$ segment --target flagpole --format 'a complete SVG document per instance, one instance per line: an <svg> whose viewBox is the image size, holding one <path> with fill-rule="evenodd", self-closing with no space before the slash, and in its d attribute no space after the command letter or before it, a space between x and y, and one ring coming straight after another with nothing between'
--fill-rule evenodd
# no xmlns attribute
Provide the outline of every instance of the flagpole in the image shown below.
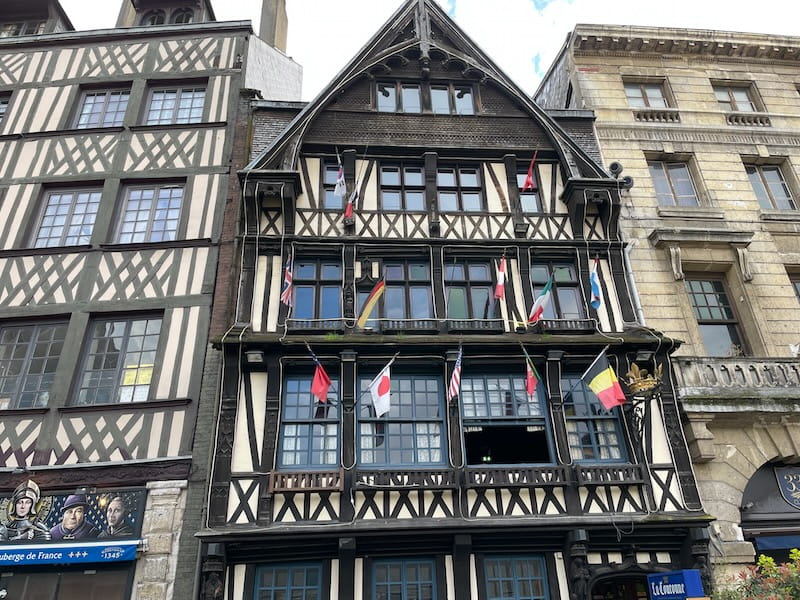
<svg viewBox="0 0 800 600"><path fill-rule="evenodd" d="M373 379L368 386L369 387L375 383L380 376L383 371L388 367L392 365L396 358L399 356L400 352L397 352L389 361L379 372Z"/></svg>

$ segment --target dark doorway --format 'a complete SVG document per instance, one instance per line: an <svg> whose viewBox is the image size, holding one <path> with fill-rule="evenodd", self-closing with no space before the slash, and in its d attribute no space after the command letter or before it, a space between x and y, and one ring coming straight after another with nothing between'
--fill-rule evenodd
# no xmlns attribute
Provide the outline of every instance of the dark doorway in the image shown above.
<svg viewBox="0 0 800 600"><path fill-rule="evenodd" d="M593 587L590 596L591 600L648 600L647 581L645 577L641 576L629 576L605 580L597 583Z"/></svg>

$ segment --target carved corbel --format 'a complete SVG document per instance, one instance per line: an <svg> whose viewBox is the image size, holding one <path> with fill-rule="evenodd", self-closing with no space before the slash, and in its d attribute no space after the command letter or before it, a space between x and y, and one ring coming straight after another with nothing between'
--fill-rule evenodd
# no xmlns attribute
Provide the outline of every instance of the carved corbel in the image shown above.
<svg viewBox="0 0 800 600"><path fill-rule="evenodd" d="M684 273L682 269L681 254L681 247L677 244L669 244L667 248L668 257L672 268L674 279L679 281L684 279Z"/></svg>
<svg viewBox="0 0 800 600"><path fill-rule="evenodd" d="M736 251L739 266L742 277L745 282L752 281L753 277L750 264L749 253L747 248L747 244L732 244Z"/></svg>

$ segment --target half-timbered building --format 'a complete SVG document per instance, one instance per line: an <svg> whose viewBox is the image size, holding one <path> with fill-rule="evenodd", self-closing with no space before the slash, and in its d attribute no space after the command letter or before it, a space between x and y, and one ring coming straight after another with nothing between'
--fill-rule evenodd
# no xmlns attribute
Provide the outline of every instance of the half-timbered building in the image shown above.
<svg viewBox="0 0 800 600"><path fill-rule="evenodd" d="M187 572L194 573L193 527L182 533L189 481L202 480L203 464L193 470L192 457L223 211L229 192L229 166L241 89L253 88L272 98L297 99L300 86L300 68L282 53L253 36L249 21L217 23L208 0L123 0L116 28L76 33L56 0L3 1L0 19L0 594L3 598L56 600L190 597L193 578L177 578L180 536L188 537Z"/></svg>
<svg viewBox="0 0 800 600"><path fill-rule="evenodd" d="M198 533L204 544L203 573L208 598L243 599L312 598L535 599L644 598L646 574L695 567L707 574L707 517L701 509L676 406L669 359L674 341L637 324L618 224L621 183L599 165L591 112L541 110L430 0L407 0L315 100L302 107L263 103L254 105L254 158L240 173L242 192L238 260L231 272L236 287L224 332L217 339L224 356L206 527ZM585 372L605 360L620 378L631 373L624 404L607 410L586 383ZM385 414L374 397L391 406Z"/></svg>

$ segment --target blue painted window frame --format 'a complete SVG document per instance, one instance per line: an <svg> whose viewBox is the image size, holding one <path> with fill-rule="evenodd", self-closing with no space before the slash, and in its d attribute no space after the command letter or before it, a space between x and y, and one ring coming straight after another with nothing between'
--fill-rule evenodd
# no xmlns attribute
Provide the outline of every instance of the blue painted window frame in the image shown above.
<svg viewBox="0 0 800 600"><path fill-rule="evenodd" d="M338 320L342 318L342 307L343 271L341 261L336 259L296 258L293 275L294 289L294 307L291 318L303 320L307 319Z"/></svg>
<svg viewBox="0 0 800 600"><path fill-rule="evenodd" d="M276 600L276 598L298 600L320 600L322 596L323 571L320 563L296 563L289 564L259 565L256 570L254 584L253 600ZM269 582L264 581L264 577L271 571L271 577ZM309 575L316 576L316 583L309 581ZM302 576L301 580L298 576Z"/></svg>
<svg viewBox="0 0 800 600"><path fill-rule="evenodd" d="M278 467L283 470L294 470L310 468L330 468L340 465L341 431L339 408L339 379L330 372L331 384L328 394L328 402L324 405L310 392L313 379L313 372L306 374L285 376L282 389L281 420L278 445ZM286 457L289 452L299 455L305 452L305 460L287 462ZM297 442L303 444L304 448L297 448ZM331 442L335 444L333 448L327 447ZM295 449L286 447L295 444ZM291 444L290 439L296 443Z"/></svg>
<svg viewBox="0 0 800 600"><path fill-rule="evenodd" d="M447 436L443 388L440 376L424 374L404 374L393 371L391 375L391 410L380 418L376 416L369 389L373 376L364 376L359 379L360 386L357 431L358 461L360 466L379 467L425 467L445 465L447 460ZM437 448L420 442L430 442L437 437L439 441ZM435 402L418 402L424 398L431 399L435 398ZM370 452L375 460L364 460ZM393 453L399 460L392 460ZM378 454L384 455L378 460Z"/></svg>
<svg viewBox="0 0 800 600"><path fill-rule="evenodd" d="M483 562L486 600L549 600L550 596L548 587L546 563L543 557L538 555L498 556L485 556ZM505 573L499 570L505 566Z"/></svg>
<svg viewBox="0 0 800 600"><path fill-rule="evenodd" d="M436 585L436 565L434 559L410 558L376 559L372 565L372 600L432 600L437 598ZM424 567L428 568L429 577L425 578L421 572Z"/></svg>
<svg viewBox="0 0 800 600"><path fill-rule="evenodd" d="M620 410L617 406L610 411L605 409L599 399L580 378L578 374L562 376L561 383L570 456L577 462L608 462L619 463L628 461L628 454L620 416ZM616 442L610 442L615 438ZM604 451L607 455L603 456Z"/></svg>
<svg viewBox="0 0 800 600"><path fill-rule="evenodd" d="M553 464L555 455L554 437L551 425L545 390L545 383L540 381L536 389L534 402L528 401L524 376L507 373L488 373L477 373L462 377L461 383L460 402L464 427L476 426L485 427L508 425L541 426L546 435L548 450L551 460L545 463L530 463L533 464ZM492 401L492 389L488 383L492 380L497 380L499 390L504 392L510 389L513 393L513 403L509 406ZM478 394L485 396L482 402L473 401ZM475 388L475 382L483 382L482 388ZM520 364L520 372L524 373L524 366ZM502 408L503 415L497 408ZM463 446L466 450L466 441ZM506 387L501 387L504 382Z"/></svg>

